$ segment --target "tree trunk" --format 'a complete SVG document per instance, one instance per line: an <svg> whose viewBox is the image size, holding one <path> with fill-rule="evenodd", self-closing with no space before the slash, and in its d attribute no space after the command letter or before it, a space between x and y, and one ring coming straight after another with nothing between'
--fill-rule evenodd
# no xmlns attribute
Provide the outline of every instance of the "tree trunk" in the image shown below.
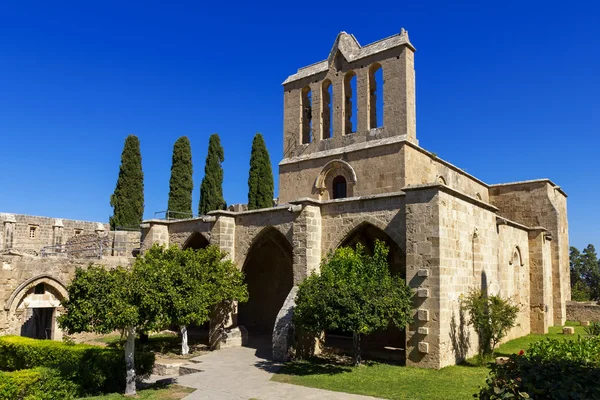
<svg viewBox="0 0 600 400"><path fill-rule="evenodd" d="M357 366L361 364L361 353L360 342L361 340L360 333L353 332L353 348L354 352L353 357L353 362L354 366Z"/></svg>
<svg viewBox="0 0 600 400"><path fill-rule="evenodd" d="M126 366L126 381L125 396L131 396L136 395L136 384L135 365L134 361L135 339L136 332L134 327L127 327L126 330L125 358Z"/></svg>
<svg viewBox="0 0 600 400"><path fill-rule="evenodd" d="M182 335L181 354L185 355L189 354L188 337L187 328L184 324L180 327L181 337Z"/></svg>

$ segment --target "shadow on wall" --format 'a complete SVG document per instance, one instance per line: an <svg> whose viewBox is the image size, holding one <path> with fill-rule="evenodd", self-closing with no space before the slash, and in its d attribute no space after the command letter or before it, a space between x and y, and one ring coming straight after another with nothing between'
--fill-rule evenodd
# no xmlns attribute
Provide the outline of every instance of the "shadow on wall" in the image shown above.
<svg viewBox="0 0 600 400"><path fill-rule="evenodd" d="M20 331L21 336L37 339L52 339L52 319L54 308L32 308L30 316L22 326Z"/></svg>
<svg viewBox="0 0 600 400"><path fill-rule="evenodd" d="M450 329L450 336L452 343L455 360L457 364L465 360L467 356L470 345L470 333L467 327L465 312L462 308L459 308L459 322L457 323L455 314L453 311Z"/></svg>

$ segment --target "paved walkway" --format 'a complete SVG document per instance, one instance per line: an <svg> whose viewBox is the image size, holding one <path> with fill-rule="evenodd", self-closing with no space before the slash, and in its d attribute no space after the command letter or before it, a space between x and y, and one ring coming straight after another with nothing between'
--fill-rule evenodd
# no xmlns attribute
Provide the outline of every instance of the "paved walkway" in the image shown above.
<svg viewBox="0 0 600 400"><path fill-rule="evenodd" d="M202 372L177 377L177 384L197 389L195 392L184 398L188 400L202 399L207 400L247 400L251 399L266 400L280 400L284 399L299 400L309 399L330 400L361 400L376 399L373 397L361 396L269 381L271 377L280 366L265 359L263 351L247 347L241 347L215 351L193 359Z"/></svg>

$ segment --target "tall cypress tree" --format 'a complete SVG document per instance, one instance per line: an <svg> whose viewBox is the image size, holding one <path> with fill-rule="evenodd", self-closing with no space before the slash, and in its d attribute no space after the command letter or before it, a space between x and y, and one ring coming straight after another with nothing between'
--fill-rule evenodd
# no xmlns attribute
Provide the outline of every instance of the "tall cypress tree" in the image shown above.
<svg viewBox="0 0 600 400"><path fill-rule="evenodd" d="M137 228L142 221L144 209L144 188L142 166L142 162L140 150L140 142L137 136L133 135L129 135L126 139L121 157L121 163L117 182L115 190L110 199L110 204L113 208L113 216L110 217L109 222L112 229L118 227Z"/></svg>
<svg viewBox="0 0 600 400"><path fill-rule="evenodd" d="M189 139L185 136L181 136L174 144L173 151L168 204L168 210L172 213L171 217L180 218L192 217L193 168L192 163L191 147Z"/></svg>
<svg viewBox="0 0 600 400"><path fill-rule="evenodd" d="M216 133L211 135L209 141L208 154L206 158L205 173L201 184L200 191L199 214L204 215L210 211L225 209L226 205L223 196L222 188L223 178L223 170L221 164L224 160L224 151L221 145L219 136Z"/></svg>
<svg viewBox="0 0 600 400"><path fill-rule="evenodd" d="M274 185L271 164L269 154L262 135L258 132L253 139L250 162L250 167L248 183L248 209L252 210L256 209L273 207Z"/></svg>

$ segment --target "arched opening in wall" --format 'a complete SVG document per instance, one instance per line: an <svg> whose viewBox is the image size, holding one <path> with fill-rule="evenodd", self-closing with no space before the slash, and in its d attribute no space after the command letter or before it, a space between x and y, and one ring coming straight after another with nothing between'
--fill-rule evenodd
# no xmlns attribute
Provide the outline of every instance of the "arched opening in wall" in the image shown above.
<svg viewBox="0 0 600 400"><path fill-rule="evenodd" d="M357 123L357 110L356 91L357 83L356 74L352 71L345 74L344 81L344 134L348 135L353 133L356 131Z"/></svg>
<svg viewBox="0 0 600 400"><path fill-rule="evenodd" d="M293 285L293 268L292 247L284 235L274 228L265 228L259 235L249 249L243 267L243 271L245 275L245 282L248 286L249 298L248 302L239 304L238 311L238 323L246 328L248 332L250 346L266 346L271 344L273 330L277 315L281 308Z"/></svg>
<svg viewBox="0 0 600 400"><path fill-rule="evenodd" d="M510 270L511 274L509 278L512 291L508 294L517 305L521 303L521 290L524 290L524 282L522 277L523 273L522 265L523 266L520 250L518 246L516 246L513 251L510 264L512 264Z"/></svg>
<svg viewBox="0 0 600 400"><path fill-rule="evenodd" d="M189 248L197 250L198 249L202 249L208 247L210 243L209 242L202 234L198 232L193 232L190 236L184 243L182 247L183 249L187 249Z"/></svg>
<svg viewBox="0 0 600 400"><path fill-rule="evenodd" d="M330 80L326 78L322 85L322 91L321 95L322 103L322 116L321 114L322 122L322 139L327 139L332 137L333 128L332 124L333 120L333 109L332 105L333 93L333 86Z"/></svg>
<svg viewBox="0 0 600 400"><path fill-rule="evenodd" d="M372 254L376 240L383 241L389 248L388 263L391 274L406 279L406 256L399 246L388 234L372 224L364 223L355 228L341 243L340 247L348 246L355 248L358 243L362 244L368 253ZM406 360L406 334L405 329L400 329L390 324L387 329L383 329L362 337L362 353L364 357L391 360L404 364ZM352 333L339 331L326 331L326 345L336 348L348 353L352 352Z"/></svg>
<svg viewBox="0 0 600 400"><path fill-rule="evenodd" d="M447 185L446 181L444 177L440 175L437 179L437 183L445 185Z"/></svg>
<svg viewBox="0 0 600 400"><path fill-rule="evenodd" d="M307 144L311 143L313 138L312 135L313 131L312 116L312 92L309 86L305 86L302 90L301 107L302 108L301 125L302 144Z"/></svg>
<svg viewBox="0 0 600 400"><path fill-rule="evenodd" d="M9 312L13 314L20 325L19 334L22 336L37 339L48 339L60 340L62 337L62 332L58 327L56 319L58 315L61 302L66 297L66 288L61 284L46 277L42 276L43 277L33 278L23 283L19 287L9 300Z"/></svg>
<svg viewBox="0 0 600 400"><path fill-rule="evenodd" d="M332 183L333 199L347 198L347 184L346 180L343 175L339 175L334 178Z"/></svg>
<svg viewBox="0 0 600 400"><path fill-rule="evenodd" d="M369 68L369 128L372 129L384 126L383 125L384 101L384 91L383 70L380 64L376 63Z"/></svg>

